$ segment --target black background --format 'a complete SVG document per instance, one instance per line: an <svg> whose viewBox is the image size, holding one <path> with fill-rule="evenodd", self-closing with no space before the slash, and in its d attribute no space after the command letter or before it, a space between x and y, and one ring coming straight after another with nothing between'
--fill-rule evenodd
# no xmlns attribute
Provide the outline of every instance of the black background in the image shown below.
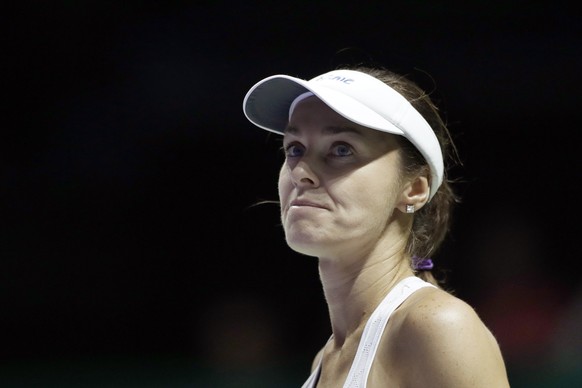
<svg viewBox="0 0 582 388"><path fill-rule="evenodd" d="M61 365L84 365L86 379L98 381L96 370L133 365L129 360L151 360L151 370L181 364L173 376L225 364L251 365L256 353L290 372L291 387L301 384L312 356L330 333L315 260L288 251L279 226L277 204L251 206L261 200L275 200L279 157L277 140L251 125L242 114L242 100L249 87L260 79L279 72L308 79L342 64L377 63L410 76L433 95L445 115L465 165L451 174L463 180L457 187L462 197L450 239L436 258L438 267L449 271L449 282L459 296L483 310L485 321L493 326L485 307L496 286L528 277L554 294L549 305L567 306L573 299L579 283L578 260L580 153L581 24L573 9L556 2L498 2L455 6L441 2L289 2L53 1L2 5L2 105L0 153L0 361L4 362L0 377L14 383L37 374L45 382L77 369ZM253 353L240 338L263 334L268 348ZM540 300L533 296L522 299L536 306ZM115 378L107 375L101 379L111 387ZM247 348L243 356L227 348ZM517 354L509 366L521 363Z"/></svg>

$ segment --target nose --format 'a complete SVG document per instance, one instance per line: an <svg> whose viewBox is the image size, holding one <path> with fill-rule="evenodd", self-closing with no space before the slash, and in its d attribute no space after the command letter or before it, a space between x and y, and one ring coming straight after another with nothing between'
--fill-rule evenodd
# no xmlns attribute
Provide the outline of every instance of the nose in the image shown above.
<svg viewBox="0 0 582 388"><path fill-rule="evenodd" d="M312 165L303 159L298 161L296 165L290 167L290 174L293 184L297 187L309 188L318 187L320 183L320 180Z"/></svg>

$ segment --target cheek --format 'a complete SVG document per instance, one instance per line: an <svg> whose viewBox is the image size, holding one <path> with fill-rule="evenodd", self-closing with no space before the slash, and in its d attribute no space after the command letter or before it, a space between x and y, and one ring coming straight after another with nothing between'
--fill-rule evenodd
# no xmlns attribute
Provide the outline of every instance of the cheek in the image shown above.
<svg viewBox="0 0 582 388"><path fill-rule="evenodd" d="M287 201L288 195L292 188L292 186L289 175L288 170L284 165L280 171L279 175L278 184L278 189L279 199L281 203L282 207Z"/></svg>
<svg viewBox="0 0 582 388"><path fill-rule="evenodd" d="M356 207L359 212L370 218L381 218L385 216L390 207L392 197L388 192L377 187L372 187L368 186L356 191L352 191L350 199L351 204Z"/></svg>
<svg viewBox="0 0 582 388"><path fill-rule="evenodd" d="M370 221L377 222L381 220L387 220L392 214L397 202L399 187L396 180L391 177L387 178L380 175L374 175L371 177L367 177L359 182L352 181L346 190L345 195L339 195L340 198L349 198L345 206L355 206L360 214Z"/></svg>

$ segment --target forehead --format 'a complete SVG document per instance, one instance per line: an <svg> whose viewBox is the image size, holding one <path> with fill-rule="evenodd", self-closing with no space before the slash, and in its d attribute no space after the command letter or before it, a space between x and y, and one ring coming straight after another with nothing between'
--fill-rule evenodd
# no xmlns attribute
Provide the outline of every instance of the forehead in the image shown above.
<svg viewBox="0 0 582 388"><path fill-rule="evenodd" d="M285 134L292 135L300 135L309 132L315 131L323 135L333 135L341 133L366 138L370 138L378 140L385 139L394 138L394 135L366 127L353 122L340 115L315 96L311 96L299 102L296 106L291 115L288 126L285 130Z"/></svg>
<svg viewBox="0 0 582 388"><path fill-rule="evenodd" d="M311 96L299 102L292 111L289 122L293 127L292 123L297 122L306 123L314 122L327 121L331 123L338 123L351 124L351 122L336 112L315 96Z"/></svg>

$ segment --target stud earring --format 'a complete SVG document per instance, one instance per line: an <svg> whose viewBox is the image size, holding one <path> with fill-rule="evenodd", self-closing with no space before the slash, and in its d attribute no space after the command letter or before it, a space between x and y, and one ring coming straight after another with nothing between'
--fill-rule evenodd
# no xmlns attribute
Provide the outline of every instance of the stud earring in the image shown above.
<svg viewBox="0 0 582 388"><path fill-rule="evenodd" d="M407 204L406 207L406 213L414 213L415 209L415 206L411 204Z"/></svg>

